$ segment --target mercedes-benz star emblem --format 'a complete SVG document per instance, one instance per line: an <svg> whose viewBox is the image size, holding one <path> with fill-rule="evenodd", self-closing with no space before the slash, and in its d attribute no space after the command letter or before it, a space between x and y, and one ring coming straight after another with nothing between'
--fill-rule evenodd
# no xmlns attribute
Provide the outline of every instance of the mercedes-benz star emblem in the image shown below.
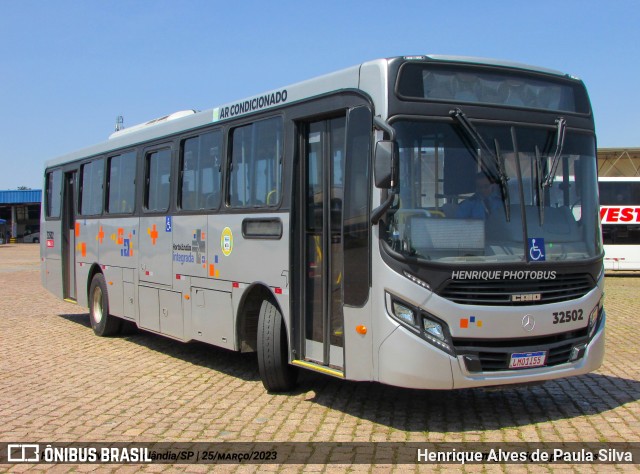
<svg viewBox="0 0 640 474"><path fill-rule="evenodd" d="M528 332L530 332L534 329L535 325L535 319L530 315L528 314L523 317L522 322L523 329Z"/></svg>

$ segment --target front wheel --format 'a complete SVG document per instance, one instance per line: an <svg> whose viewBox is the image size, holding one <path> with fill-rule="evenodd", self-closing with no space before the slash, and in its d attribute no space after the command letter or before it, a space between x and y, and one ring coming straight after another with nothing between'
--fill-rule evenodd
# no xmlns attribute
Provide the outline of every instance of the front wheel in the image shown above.
<svg viewBox="0 0 640 474"><path fill-rule="evenodd" d="M109 307L107 286L104 277L101 273L97 273L92 280L89 293L89 300L90 318L91 326L95 334L102 337L112 336L118 334L122 325L122 320L109 314Z"/></svg>
<svg viewBox="0 0 640 474"><path fill-rule="evenodd" d="M269 392L284 392L292 390L296 383L298 372L297 368L288 363L288 342L286 329L282 315L275 305L265 300L262 304L259 315L257 338L257 345L259 372L264 386Z"/></svg>

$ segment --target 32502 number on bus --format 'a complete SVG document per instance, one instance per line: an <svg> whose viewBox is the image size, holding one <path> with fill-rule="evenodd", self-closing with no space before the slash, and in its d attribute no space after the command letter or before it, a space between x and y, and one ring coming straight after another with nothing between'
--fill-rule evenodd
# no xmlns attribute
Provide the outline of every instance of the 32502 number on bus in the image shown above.
<svg viewBox="0 0 640 474"><path fill-rule="evenodd" d="M577 310L571 310L565 311L553 312L553 324L557 324L573 322L583 320L583 312L582 308Z"/></svg>

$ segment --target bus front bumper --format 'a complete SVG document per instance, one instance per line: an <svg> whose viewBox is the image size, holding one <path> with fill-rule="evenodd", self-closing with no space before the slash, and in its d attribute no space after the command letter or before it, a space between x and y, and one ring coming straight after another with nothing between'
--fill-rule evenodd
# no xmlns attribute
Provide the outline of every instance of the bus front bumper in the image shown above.
<svg viewBox="0 0 640 474"><path fill-rule="evenodd" d="M485 372L468 372L462 356L454 357L436 348L402 327L398 327L380 346L378 362L378 379L381 383L408 388L423 389L439 389L443 390L531 383L589 373L599 368L603 362L605 349L605 327L606 315L603 314L596 332L588 344L583 356L578 360L553 366L534 368Z"/></svg>

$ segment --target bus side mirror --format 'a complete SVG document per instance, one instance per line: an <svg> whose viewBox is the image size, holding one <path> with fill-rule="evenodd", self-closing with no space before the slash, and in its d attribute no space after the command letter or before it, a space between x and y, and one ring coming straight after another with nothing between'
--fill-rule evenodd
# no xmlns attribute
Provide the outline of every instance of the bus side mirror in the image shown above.
<svg viewBox="0 0 640 474"><path fill-rule="evenodd" d="M394 180L395 174L394 170L397 164L397 158L398 154L396 142L391 140L381 140L376 143L374 162L374 176L376 188L388 189L392 187Z"/></svg>

